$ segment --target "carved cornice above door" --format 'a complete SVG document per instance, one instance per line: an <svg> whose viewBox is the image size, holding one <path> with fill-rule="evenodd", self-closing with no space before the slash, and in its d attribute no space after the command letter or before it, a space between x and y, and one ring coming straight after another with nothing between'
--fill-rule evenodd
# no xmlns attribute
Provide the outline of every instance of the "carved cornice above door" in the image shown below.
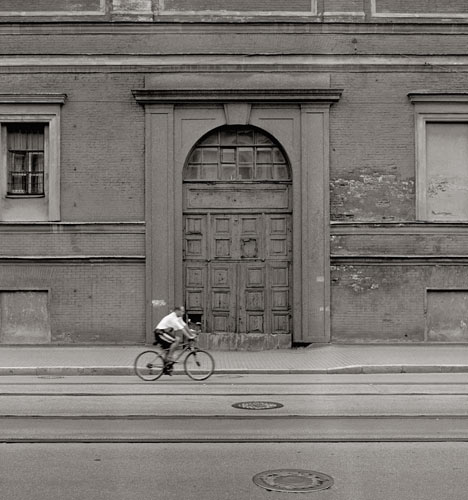
<svg viewBox="0 0 468 500"><path fill-rule="evenodd" d="M240 102L290 102L294 103L315 102L331 103L340 100L342 89L330 89L330 75L317 73L247 72L237 72L235 73L181 73L150 75L145 79L145 89L138 89L132 91L135 98L140 104L165 103L180 103L215 102L219 103Z"/></svg>

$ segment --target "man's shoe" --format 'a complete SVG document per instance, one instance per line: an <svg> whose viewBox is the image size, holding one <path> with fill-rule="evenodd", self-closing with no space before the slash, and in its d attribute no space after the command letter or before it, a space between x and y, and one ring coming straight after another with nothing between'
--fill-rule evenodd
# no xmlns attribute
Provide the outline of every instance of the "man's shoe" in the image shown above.
<svg viewBox="0 0 468 500"><path fill-rule="evenodd" d="M168 375L171 376L173 375L173 367L172 362L170 365L166 365L163 371L163 373Z"/></svg>

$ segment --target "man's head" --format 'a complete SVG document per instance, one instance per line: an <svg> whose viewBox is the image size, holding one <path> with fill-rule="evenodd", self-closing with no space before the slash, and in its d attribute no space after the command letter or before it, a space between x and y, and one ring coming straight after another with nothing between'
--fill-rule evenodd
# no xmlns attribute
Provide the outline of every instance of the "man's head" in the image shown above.
<svg viewBox="0 0 468 500"><path fill-rule="evenodd" d="M178 317L182 317L185 313L185 309L184 306L176 306L174 309L174 311Z"/></svg>

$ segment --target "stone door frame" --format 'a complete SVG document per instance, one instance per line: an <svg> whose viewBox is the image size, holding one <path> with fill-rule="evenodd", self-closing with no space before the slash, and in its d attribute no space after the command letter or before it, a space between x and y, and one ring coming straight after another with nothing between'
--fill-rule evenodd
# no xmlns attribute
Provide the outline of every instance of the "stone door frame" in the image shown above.
<svg viewBox="0 0 468 500"><path fill-rule="evenodd" d="M182 171L191 148L209 131L224 125L253 125L271 134L283 148L289 157L293 179L293 343L330 342L329 189L329 111L331 105L339 100L342 91L323 84L328 80L313 74L297 76L283 74L279 75L226 74L209 75L175 74L147 76L145 89L133 90L134 98L145 107L145 151L146 267L146 329L147 341L152 342L152 326L174 305L183 302L182 247Z"/></svg>

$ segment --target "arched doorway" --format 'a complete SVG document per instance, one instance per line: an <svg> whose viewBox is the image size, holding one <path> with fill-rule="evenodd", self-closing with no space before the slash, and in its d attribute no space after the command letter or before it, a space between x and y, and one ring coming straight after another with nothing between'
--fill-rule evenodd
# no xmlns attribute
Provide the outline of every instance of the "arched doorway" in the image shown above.
<svg viewBox="0 0 468 500"><path fill-rule="evenodd" d="M291 168L281 147L273 138L259 129L248 126L225 126L211 132L199 141L188 156L183 175L183 250L184 282L186 310L191 319L201 322L205 332L220 334L227 334L235 339L253 337L259 338L273 334L292 334L291 306L292 302L292 234Z"/></svg>

